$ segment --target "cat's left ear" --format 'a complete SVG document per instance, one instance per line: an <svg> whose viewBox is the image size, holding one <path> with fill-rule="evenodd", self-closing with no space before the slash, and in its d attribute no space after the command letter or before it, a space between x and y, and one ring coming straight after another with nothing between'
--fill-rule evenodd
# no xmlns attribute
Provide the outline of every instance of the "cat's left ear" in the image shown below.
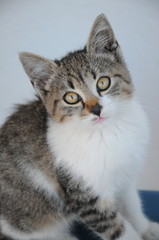
<svg viewBox="0 0 159 240"><path fill-rule="evenodd" d="M57 72L57 67L56 63L51 60L45 58L41 56L31 53L25 52L23 52L18 55L23 66L25 71L29 77L34 88L36 92L44 102L46 98L46 97L49 92L51 92L51 88L55 73Z"/></svg>
<svg viewBox="0 0 159 240"><path fill-rule="evenodd" d="M109 22L105 16L104 14L100 14L95 20L90 33L87 45L87 51L91 53L92 54L103 54L108 52L115 52L118 47L118 43L115 38L114 34Z"/></svg>

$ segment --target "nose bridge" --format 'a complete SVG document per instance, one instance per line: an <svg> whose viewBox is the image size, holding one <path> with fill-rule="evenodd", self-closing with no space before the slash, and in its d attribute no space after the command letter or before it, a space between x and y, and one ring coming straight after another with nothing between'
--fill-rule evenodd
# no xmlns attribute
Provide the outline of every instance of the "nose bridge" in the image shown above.
<svg viewBox="0 0 159 240"><path fill-rule="evenodd" d="M86 102L86 108L89 113L93 113L95 115L100 116L102 107L99 103L99 99L95 97L94 97L90 99Z"/></svg>
<svg viewBox="0 0 159 240"><path fill-rule="evenodd" d="M99 116L101 112L102 106L100 105L100 101L99 97L95 96L92 92L93 91L91 91L86 87L87 88L83 89L83 92L85 92L85 102L84 100L85 109L87 112L92 113Z"/></svg>
<svg viewBox="0 0 159 240"><path fill-rule="evenodd" d="M98 104L99 100L97 98L93 97L87 101L86 102L86 107L90 113L91 110L93 106L94 107Z"/></svg>

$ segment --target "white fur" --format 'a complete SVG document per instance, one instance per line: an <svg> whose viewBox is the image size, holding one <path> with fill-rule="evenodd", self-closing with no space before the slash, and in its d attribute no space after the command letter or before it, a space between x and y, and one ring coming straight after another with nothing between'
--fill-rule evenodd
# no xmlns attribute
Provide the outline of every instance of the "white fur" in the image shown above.
<svg viewBox="0 0 159 240"><path fill-rule="evenodd" d="M149 225L148 229L147 230L144 234L143 239L146 240L158 240L159 238L159 224L154 222L151 222Z"/></svg>
<svg viewBox="0 0 159 240"><path fill-rule="evenodd" d="M51 182L49 178L41 171L37 168L33 168L33 166L29 166L31 165L25 163L21 166L23 169L24 173L33 186L35 188L42 191L45 191L48 195L53 196L58 198L58 195L55 186L54 182Z"/></svg>
<svg viewBox="0 0 159 240"><path fill-rule="evenodd" d="M124 191L124 194L119 196L121 197L119 198L120 206L120 210L124 217L130 220L129 221L137 232L141 235L143 235L143 233L145 233L148 228L149 224L149 222L144 215L142 211L142 209L139 197L137 192L136 185L135 181L128 185L127 187Z"/></svg>
<svg viewBox="0 0 159 240"><path fill-rule="evenodd" d="M129 222L125 220L124 223L125 227L125 231L124 235L119 238L119 240L141 240L141 239L138 234L137 234L129 223Z"/></svg>
<svg viewBox="0 0 159 240"><path fill-rule="evenodd" d="M94 124L89 119L88 122L81 121L77 119L66 123L57 125L50 122L50 126L48 132L48 141L51 149L56 155L57 164L61 163L70 168L75 177L83 177L86 183L93 188L95 194L96 194L102 198L108 198L115 199L116 197L127 184L135 178L143 163L143 158L148 137L147 122L145 119L145 115L140 106L134 99L128 103L123 102L122 112L115 113L114 106L112 106L110 112L108 107L107 114L103 113L106 118L105 122Z"/></svg>
<svg viewBox="0 0 159 240"><path fill-rule="evenodd" d="M106 118L105 122L97 123L92 122L93 116L91 115L83 120L76 117L71 121L61 124L50 122L47 138L51 150L56 156L56 164L62 164L67 168L69 168L75 178L83 178L87 186L91 187L94 193L98 195L101 199L110 201L116 203L119 201L122 203L120 207L126 211L125 217L130 218L130 222L136 231L141 235L147 230L149 223L143 214L141 209L140 202L137 196L135 184L138 175L143 165L146 146L149 138L149 133L147 121L145 114L140 105L134 98L130 100L115 100L107 97L103 97L101 103L103 107L102 116ZM129 192L125 190L129 188L133 190Z"/></svg>

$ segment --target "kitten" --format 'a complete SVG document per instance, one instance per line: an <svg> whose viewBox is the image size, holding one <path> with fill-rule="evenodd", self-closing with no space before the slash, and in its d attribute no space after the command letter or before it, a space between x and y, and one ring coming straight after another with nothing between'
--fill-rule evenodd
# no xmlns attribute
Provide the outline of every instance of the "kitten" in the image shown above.
<svg viewBox="0 0 159 240"><path fill-rule="evenodd" d="M135 98L133 84L122 55L121 50L108 21L102 13L96 19L91 30L87 44L84 49L69 54L60 60L53 61L30 53L20 53L20 60L32 83L39 98L25 105L20 105L13 115L9 117L0 130L0 177L1 191L0 200L1 204L0 213L0 239L28 240L43 239L57 240L94 239L120 240L159 239L159 228L157 224L149 222L142 212L136 188L136 181L138 173L142 166L149 133L146 118L141 107Z"/></svg>

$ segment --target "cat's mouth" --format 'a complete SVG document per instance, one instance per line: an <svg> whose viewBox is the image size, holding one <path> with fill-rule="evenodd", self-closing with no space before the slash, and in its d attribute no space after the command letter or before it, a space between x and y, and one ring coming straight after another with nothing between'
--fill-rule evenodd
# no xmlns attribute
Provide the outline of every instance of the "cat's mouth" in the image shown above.
<svg viewBox="0 0 159 240"><path fill-rule="evenodd" d="M101 123L105 121L107 119L104 117L95 117L91 120L95 123Z"/></svg>

